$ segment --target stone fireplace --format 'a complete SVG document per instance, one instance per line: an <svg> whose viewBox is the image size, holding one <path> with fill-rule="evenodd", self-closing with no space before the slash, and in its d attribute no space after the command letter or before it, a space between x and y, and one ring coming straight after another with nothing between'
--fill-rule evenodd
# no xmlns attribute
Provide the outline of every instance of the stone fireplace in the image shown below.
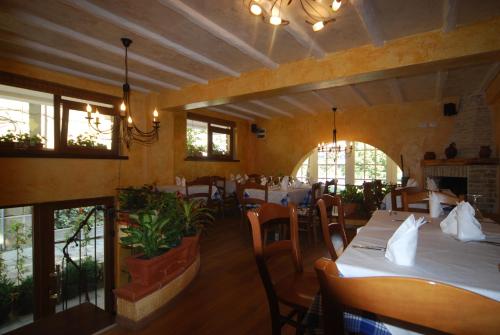
<svg viewBox="0 0 500 335"><path fill-rule="evenodd" d="M479 152L480 146L489 145L495 153L491 111L488 107L482 94L464 97L461 101L460 107L456 117L454 131L449 141L457 143L458 153L456 159L427 160L422 162L424 180L428 177L435 178L441 188L453 189L445 182L450 182L456 193L463 192L464 184L468 195L476 194L481 195L477 202L478 208L485 213L496 213L498 209L498 193L499 171L498 158L479 158ZM441 184L444 179L445 184Z"/></svg>

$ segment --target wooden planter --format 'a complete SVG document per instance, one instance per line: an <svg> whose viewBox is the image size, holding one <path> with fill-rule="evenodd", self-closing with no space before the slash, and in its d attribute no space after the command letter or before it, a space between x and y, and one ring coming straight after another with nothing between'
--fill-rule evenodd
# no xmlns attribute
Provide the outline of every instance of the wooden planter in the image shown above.
<svg viewBox="0 0 500 335"><path fill-rule="evenodd" d="M344 216L346 217L351 215L355 213L356 213L357 210L359 205L358 203L343 203L344 211Z"/></svg>

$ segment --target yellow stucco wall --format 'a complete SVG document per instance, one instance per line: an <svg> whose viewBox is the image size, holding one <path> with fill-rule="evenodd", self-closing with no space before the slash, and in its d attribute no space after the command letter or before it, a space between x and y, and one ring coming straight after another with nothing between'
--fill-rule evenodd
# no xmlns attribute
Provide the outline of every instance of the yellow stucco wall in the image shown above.
<svg viewBox="0 0 500 335"><path fill-rule="evenodd" d="M399 164L400 160L400 154L404 155L405 168L410 167L411 176L420 180L421 176L420 161L426 151L435 151L439 159L444 157L444 149L448 144L453 125L455 119L442 116L442 106L432 102L420 102L395 105L383 105L366 108L351 109L337 112L337 120L338 140L360 141L375 146L383 151ZM332 142L333 112L322 112L315 116L306 115L292 119L284 118L259 122L259 126L266 128L267 133L266 138L256 140L256 159L255 164L258 168L258 172L273 175L281 173L290 174L298 163L320 142ZM421 128L421 123L436 122L437 128Z"/></svg>
<svg viewBox="0 0 500 335"><path fill-rule="evenodd" d="M228 177L232 174L252 173L254 169L255 141L255 137L250 131L250 123L241 119L206 111L196 111L197 114L205 115L236 122L236 153L238 162L188 161L185 160L186 154L186 112L173 112L175 122L174 137L174 154L175 158L174 167L174 172L175 176L183 176L188 180L201 176L214 175Z"/></svg>

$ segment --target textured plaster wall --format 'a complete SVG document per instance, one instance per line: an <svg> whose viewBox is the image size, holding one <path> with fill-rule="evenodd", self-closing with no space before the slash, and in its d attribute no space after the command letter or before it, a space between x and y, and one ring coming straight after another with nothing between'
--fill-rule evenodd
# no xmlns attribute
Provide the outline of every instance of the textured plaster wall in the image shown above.
<svg viewBox="0 0 500 335"><path fill-rule="evenodd" d="M420 180L421 176L420 161L426 151L435 151L439 159L444 157L444 149L448 144L455 119L442 116L442 106L432 102L420 102L395 105L383 105L366 108L351 109L337 112L337 120L338 140L360 141L374 146L382 150L399 164L400 160L400 154L404 155L405 171L409 167L411 172L411 176ZM315 116L306 115L292 119L283 118L260 122L259 126L266 128L267 134L266 138L256 140L256 162L257 172L273 175L281 173L290 174L298 163L302 161L319 142L332 142L333 112L322 112ZM436 128L428 127L429 123L436 123Z"/></svg>
<svg viewBox="0 0 500 335"><path fill-rule="evenodd" d="M53 159L31 158L0 158L0 206L84 198L115 195L117 186L140 185L150 181L156 173L150 172L150 168L148 149L141 146L135 146L131 150L127 161L87 159ZM116 96L121 96L121 89L83 79L44 70L35 67L0 59L0 71L4 71L84 89ZM133 110L137 111L137 118L140 122L139 111L155 103L154 97L146 97L142 94L134 94L131 101ZM166 175L169 169L165 167ZM161 115L162 121L165 116Z"/></svg>
<svg viewBox="0 0 500 335"><path fill-rule="evenodd" d="M236 150L238 162L188 161L185 160L186 154L186 112L173 112L174 124L174 175L177 176L183 176L188 180L201 176L211 175L215 175L227 177L231 174L244 173L251 173L254 169L254 156L256 155L255 146L255 137L250 131L250 123L237 118L224 115L223 117L219 114L212 113L208 111L196 111L197 114L212 116L221 119L221 118L236 122Z"/></svg>

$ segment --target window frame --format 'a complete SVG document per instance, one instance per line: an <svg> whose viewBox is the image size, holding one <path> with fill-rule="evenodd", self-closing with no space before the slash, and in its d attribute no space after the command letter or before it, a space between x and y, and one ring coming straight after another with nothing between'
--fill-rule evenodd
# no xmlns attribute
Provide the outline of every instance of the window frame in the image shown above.
<svg viewBox="0 0 500 335"><path fill-rule="evenodd" d="M187 131L187 121L189 120L207 123L207 157L189 156L186 150L186 156L185 160L200 161L239 161L235 159L235 139L236 123L232 121L210 117L208 116L191 113L187 113L186 122L186 133ZM213 153L213 133L229 135L229 155L218 155ZM231 128L229 129L221 128L217 126L223 126Z"/></svg>
<svg viewBox="0 0 500 335"><path fill-rule="evenodd" d="M116 134L113 134L112 150L99 150L94 149L86 150L69 150L65 147L67 143L67 125L68 118L64 118L64 112L62 112L62 107L63 97L69 97L82 100L95 102L114 106L113 111L116 123L119 118L119 106L122 98L118 97L77 88L56 83L33 78L7 72L0 71L0 84L15 87L53 94L54 122L54 149L30 149L26 150L14 149L2 149L0 152L0 157L19 157L42 158L76 158L99 159L129 159L125 156L120 156L119 127L116 128ZM105 108L99 107L100 110Z"/></svg>

